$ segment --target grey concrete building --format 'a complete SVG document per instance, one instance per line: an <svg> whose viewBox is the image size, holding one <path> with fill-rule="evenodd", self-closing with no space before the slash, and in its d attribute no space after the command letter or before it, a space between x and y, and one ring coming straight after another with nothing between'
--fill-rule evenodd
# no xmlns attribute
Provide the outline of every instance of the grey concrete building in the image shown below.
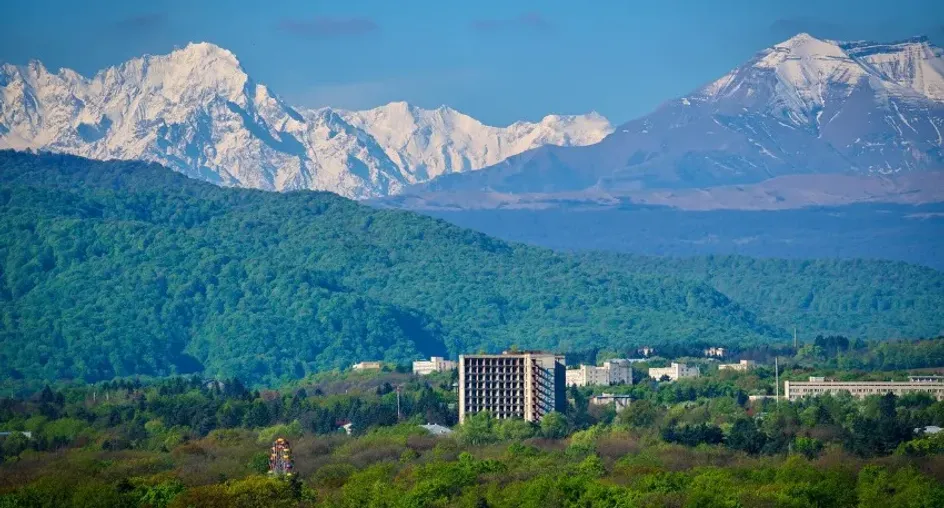
<svg viewBox="0 0 944 508"><path fill-rule="evenodd" d="M459 355L459 422L464 422L466 415L486 411L496 418L519 418L537 423L545 414L555 411L564 412L566 405L565 380L565 361L563 356L540 352L504 352L499 355Z"/></svg>

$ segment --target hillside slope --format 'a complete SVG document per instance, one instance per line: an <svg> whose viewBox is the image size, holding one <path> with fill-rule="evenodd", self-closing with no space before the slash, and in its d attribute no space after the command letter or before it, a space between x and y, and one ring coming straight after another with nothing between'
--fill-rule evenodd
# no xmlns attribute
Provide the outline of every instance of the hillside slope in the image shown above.
<svg viewBox="0 0 944 508"><path fill-rule="evenodd" d="M282 194L218 187L189 179L156 165L126 162L96 162L71 156L26 154L0 151L0 372L9 383L67 378L106 379L115 376L201 371L210 376L239 376L251 382L272 382L371 358L402 362L420 356L519 347L571 351L600 347L624 350L642 344L667 341L739 345L789 338L783 326L771 325L712 287L692 279L699 264L674 266L657 260L625 265L608 258L581 258L497 240L441 221L401 211L376 210L328 193L299 192ZM855 299L869 291L872 280L885 281L880 304L855 310L895 324L894 335L928 335L941 330L942 273L910 268L906 277L896 276L908 265L837 261L824 277L795 280L793 271L774 265L744 263L733 284L763 282L758 293L731 288L768 317L784 309L765 306L764 290L788 299L830 286L827 298ZM828 330L879 338L886 336L845 318L840 305ZM777 324L791 322L780 315Z"/></svg>
<svg viewBox="0 0 944 508"><path fill-rule="evenodd" d="M613 267L631 272L662 273L707 284L727 295L768 322L786 329L796 327L807 341L819 334L840 334L873 338L919 336L932 337L944 334L944 315L939 310L944 303L944 278L939 271L905 263L886 261L863 261L757 259L740 256L708 256L696 258L660 258L592 253L585 258L596 263L611 263Z"/></svg>
<svg viewBox="0 0 944 508"><path fill-rule="evenodd" d="M424 355L520 347L569 349L599 346L620 347L657 340L751 342L781 338L785 332L765 324L706 285L613 270L545 250L506 243L432 219L400 211L378 211L331 194L305 192L281 194L217 187L185 178L156 165L120 162L100 163L70 156L26 154L0 151L0 314L3 324L0 353L0 371L5 377L49 380L61 378L105 379L115 376L204 370L207 375L236 375L251 381L272 381L369 359L404 361Z"/></svg>

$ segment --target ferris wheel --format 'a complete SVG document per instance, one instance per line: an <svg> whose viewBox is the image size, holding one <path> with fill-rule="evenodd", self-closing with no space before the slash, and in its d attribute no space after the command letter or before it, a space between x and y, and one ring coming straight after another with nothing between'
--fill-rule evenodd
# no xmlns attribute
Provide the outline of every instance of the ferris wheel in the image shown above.
<svg viewBox="0 0 944 508"><path fill-rule="evenodd" d="M283 438L278 438L273 444L271 448L269 467L269 474L277 476L290 476L294 474L294 466L289 442Z"/></svg>

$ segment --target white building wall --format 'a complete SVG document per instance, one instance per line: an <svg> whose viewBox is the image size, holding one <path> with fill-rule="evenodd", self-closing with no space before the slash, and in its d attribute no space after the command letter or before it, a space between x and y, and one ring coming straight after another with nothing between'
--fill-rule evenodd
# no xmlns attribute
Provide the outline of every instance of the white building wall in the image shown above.
<svg viewBox="0 0 944 508"><path fill-rule="evenodd" d="M429 360L414 361L412 365L413 373L417 375L427 375L433 372L440 372L452 370L457 368L457 363L452 361L447 360L442 357L433 357Z"/></svg>
<svg viewBox="0 0 944 508"><path fill-rule="evenodd" d="M649 376L654 379L658 380L667 375L670 380L677 380L681 378L694 378L699 377L700 371L697 366L690 366L683 364L672 362L671 367L659 368L649 368Z"/></svg>
<svg viewBox="0 0 944 508"><path fill-rule="evenodd" d="M607 360L600 366L581 365L575 369L568 369L566 372L566 382L567 386L606 386L618 384L632 384L632 369L628 360Z"/></svg>
<svg viewBox="0 0 944 508"><path fill-rule="evenodd" d="M846 382L826 381L821 378L812 378L810 382L784 382L784 397L790 400L796 400L808 396L814 396L826 394L838 394L844 392L848 393L857 398L862 398L872 395L883 395L891 393L899 396L910 393L927 393L938 400L944 400L944 382L935 383L931 382Z"/></svg>
<svg viewBox="0 0 944 508"><path fill-rule="evenodd" d="M755 362L750 360L742 360L736 364L720 364L718 367L719 370L747 371L755 367Z"/></svg>
<svg viewBox="0 0 944 508"><path fill-rule="evenodd" d="M616 359L604 362L604 364L608 369L608 382L610 385L621 384L633 384L631 361L624 359Z"/></svg>

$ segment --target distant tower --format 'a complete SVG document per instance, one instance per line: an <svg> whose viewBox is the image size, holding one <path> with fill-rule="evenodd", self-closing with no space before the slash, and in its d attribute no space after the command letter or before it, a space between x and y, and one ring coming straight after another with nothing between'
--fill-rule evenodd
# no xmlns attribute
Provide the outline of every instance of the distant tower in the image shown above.
<svg viewBox="0 0 944 508"><path fill-rule="evenodd" d="M272 444L269 465L269 474L276 476L290 476L294 474L294 466L291 454L291 450L289 442L283 438L279 438Z"/></svg>

